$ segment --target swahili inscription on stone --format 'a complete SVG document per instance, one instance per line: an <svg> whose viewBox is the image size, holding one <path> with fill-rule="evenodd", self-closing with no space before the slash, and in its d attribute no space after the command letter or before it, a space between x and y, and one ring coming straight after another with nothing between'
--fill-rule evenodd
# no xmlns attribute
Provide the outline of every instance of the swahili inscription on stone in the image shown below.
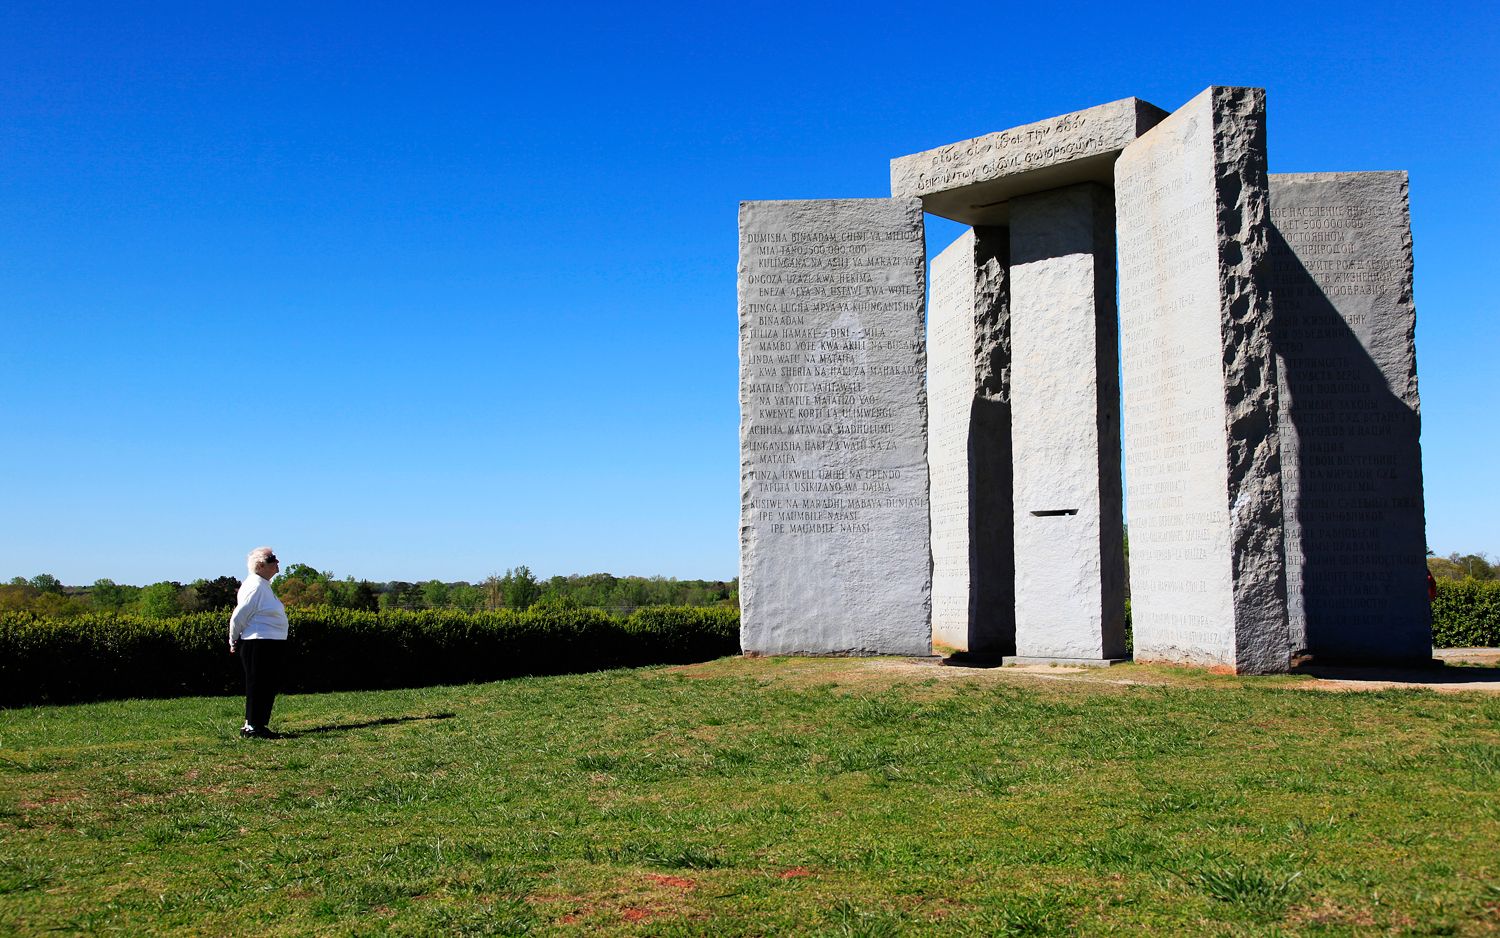
<svg viewBox="0 0 1500 938"><path fill-rule="evenodd" d="M1405 172L1271 174L1270 178L1271 280L1276 316L1274 333L1278 364L1282 482L1285 503L1288 609L1293 648L1325 661L1423 661L1431 658L1430 610L1425 593L1425 539L1412 284L1412 255Z"/></svg>
<svg viewBox="0 0 1500 938"><path fill-rule="evenodd" d="M1264 91L1212 86L1126 148L1115 167L1128 523L1131 545L1130 581L1136 658L1225 667L1248 673L1285 671L1290 663L1285 591L1275 370L1266 284L1267 213Z"/></svg>
<svg viewBox="0 0 1500 938"><path fill-rule="evenodd" d="M740 206L739 300L741 407L741 646L749 654L929 654L932 560L928 544L924 314L925 282L922 209L915 198L744 202Z"/></svg>

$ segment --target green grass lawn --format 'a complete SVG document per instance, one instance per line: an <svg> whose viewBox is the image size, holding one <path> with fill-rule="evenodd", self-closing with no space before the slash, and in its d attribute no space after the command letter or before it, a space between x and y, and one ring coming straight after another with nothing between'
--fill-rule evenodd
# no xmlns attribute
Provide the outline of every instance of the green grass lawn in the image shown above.
<svg viewBox="0 0 1500 938"><path fill-rule="evenodd" d="M1246 679L1135 665L1088 673L977 672L890 660L724 660L710 664L403 691L294 696L279 700L273 725L297 736L277 741L239 741L241 701L227 697L124 702L0 711L0 934L535 934L592 931L659 935L1492 934L1500 929L1500 696L1402 691L1327 693L1298 688L1305 678Z"/></svg>

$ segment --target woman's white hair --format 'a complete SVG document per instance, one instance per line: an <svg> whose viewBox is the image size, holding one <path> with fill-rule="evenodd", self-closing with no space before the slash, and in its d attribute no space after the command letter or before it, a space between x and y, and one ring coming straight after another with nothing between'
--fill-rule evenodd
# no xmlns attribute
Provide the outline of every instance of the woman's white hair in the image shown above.
<svg viewBox="0 0 1500 938"><path fill-rule="evenodd" d="M258 566L267 562L267 559L274 556L275 552L271 547L264 546L256 548L249 552L246 559L248 571L254 573Z"/></svg>

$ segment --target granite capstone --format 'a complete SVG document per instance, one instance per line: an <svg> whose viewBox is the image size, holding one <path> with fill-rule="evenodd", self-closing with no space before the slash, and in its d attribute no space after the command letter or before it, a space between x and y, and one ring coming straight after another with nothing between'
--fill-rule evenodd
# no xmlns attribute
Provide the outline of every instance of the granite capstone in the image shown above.
<svg viewBox="0 0 1500 938"><path fill-rule="evenodd" d="M1112 165L1123 148L1167 115L1162 109L1136 98L1127 98L891 160L891 192L894 197L921 197L926 211L974 226L1007 224L1010 200L1018 196L1090 181L1112 185Z"/></svg>

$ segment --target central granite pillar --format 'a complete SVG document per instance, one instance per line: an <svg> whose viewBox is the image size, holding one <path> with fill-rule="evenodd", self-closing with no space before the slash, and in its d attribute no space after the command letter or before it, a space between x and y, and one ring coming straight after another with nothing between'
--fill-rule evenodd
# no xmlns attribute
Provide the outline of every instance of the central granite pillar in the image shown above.
<svg viewBox="0 0 1500 938"><path fill-rule="evenodd" d="M1014 441L1015 657L1007 662L1059 661L1104 664L1124 658L1124 566L1121 492L1116 307L1114 297L1114 216L1112 191L1096 183L1084 183L1013 199L1010 208L1012 372L1012 437Z"/></svg>

